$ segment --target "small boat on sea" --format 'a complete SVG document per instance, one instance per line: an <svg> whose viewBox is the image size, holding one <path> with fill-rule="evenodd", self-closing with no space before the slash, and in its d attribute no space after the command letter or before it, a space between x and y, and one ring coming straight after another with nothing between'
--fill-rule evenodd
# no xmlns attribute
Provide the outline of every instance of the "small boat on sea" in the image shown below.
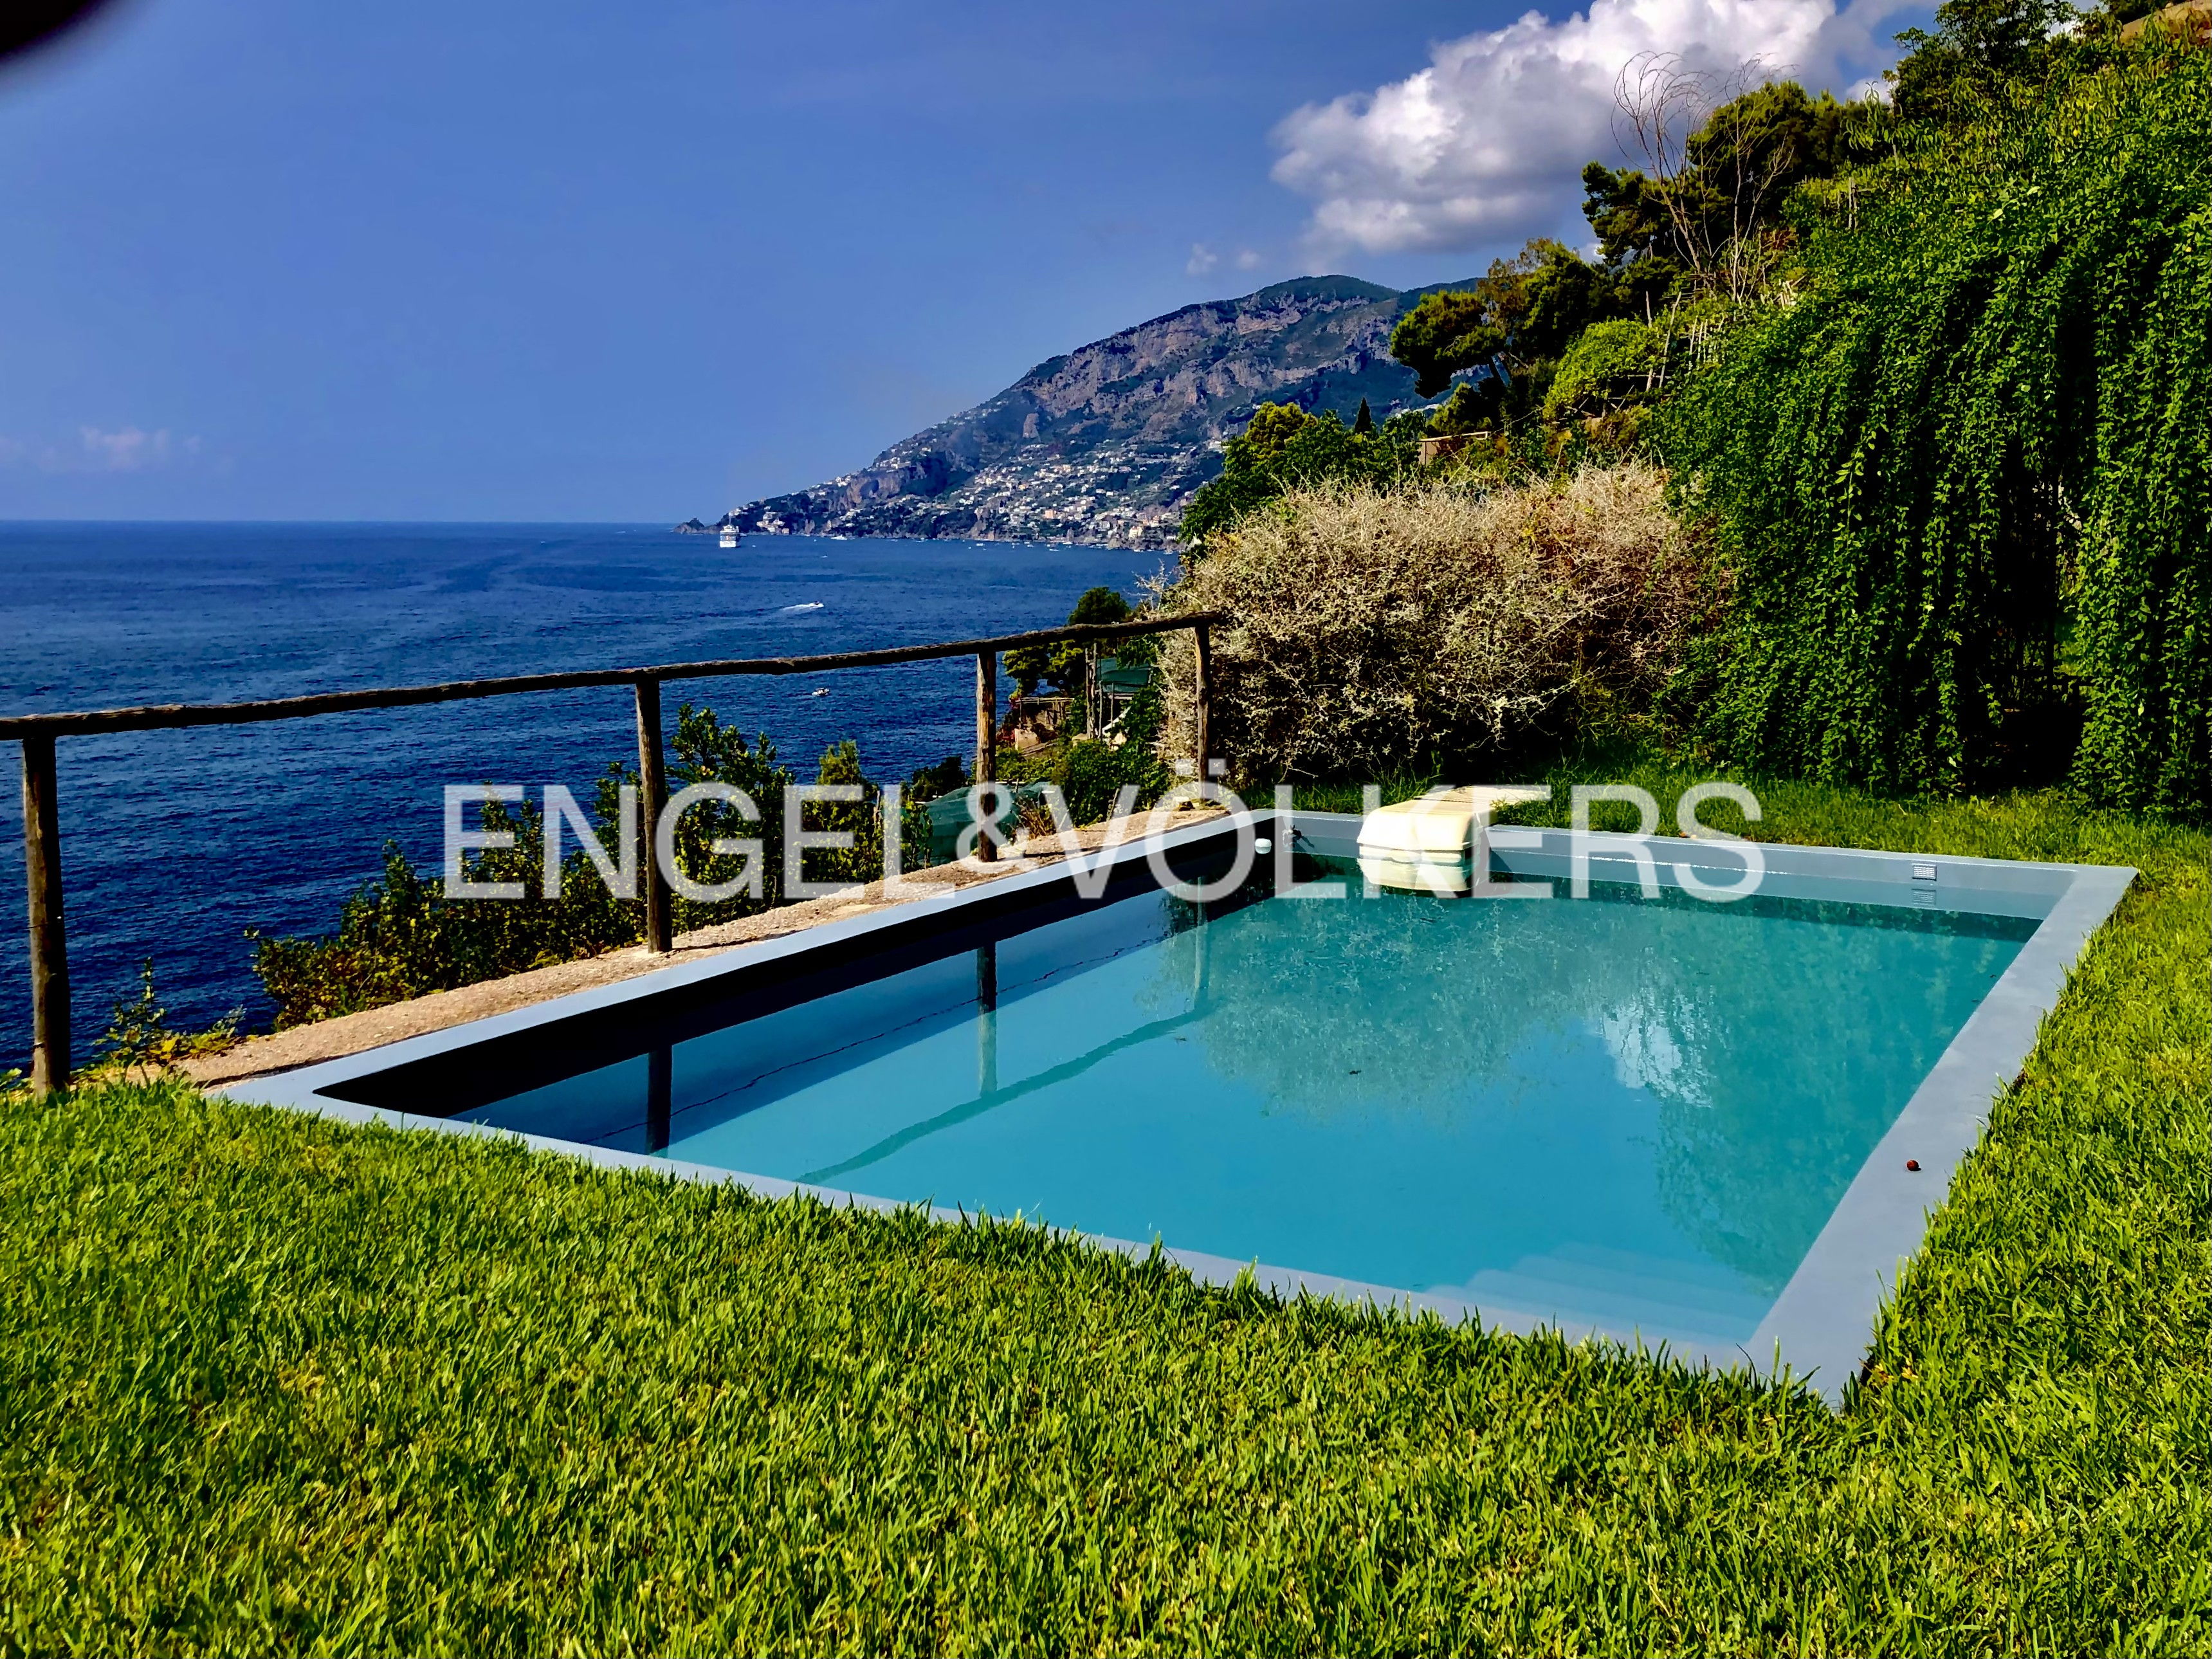
<svg viewBox="0 0 2212 1659"><path fill-rule="evenodd" d="M739 535L734 525L726 520L720 526L719 547L725 550L736 548L739 544Z"/></svg>

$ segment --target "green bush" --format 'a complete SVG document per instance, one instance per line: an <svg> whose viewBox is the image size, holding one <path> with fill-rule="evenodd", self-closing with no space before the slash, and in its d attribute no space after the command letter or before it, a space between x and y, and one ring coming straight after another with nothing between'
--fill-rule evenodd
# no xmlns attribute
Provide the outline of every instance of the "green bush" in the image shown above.
<svg viewBox="0 0 2212 1659"><path fill-rule="evenodd" d="M109 1028L96 1042L92 1072L130 1073L166 1068L181 1060L222 1053L240 1042L246 1012L242 1006L232 1010L208 1028L198 1031L180 1030L170 1025L167 1007L157 999L153 962L149 958L142 966L141 989L137 998L116 1004ZM6 1087L6 1078L0 1078L0 1088Z"/></svg>
<svg viewBox="0 0 2212 1659"><path fill-rule="evenodd" d="M1109 738L1079 734L1024 756L1011 749L1000 750L997 768L999 779L1012 785L1051 784L1060 790L1073 823L1080 825L1102 822L1111 817L1124 786L1135 786L1137 807L1148 807L1174 781L1158 752L1163 715L1162 695L1155 684L1139 693ZM1032 834L1051 835L1054 829L1048 811L1040 803L1023 809L1023 824ZM1155 635L1136 642L1152 647Z"/></svg>
<svg viewBox="0 0 2212 1659"><path fill-rule="evenodd" d="M537 805L484 804L480 827L514 836L513 847L464 854L464 877L471 882L520 884L525 896L506 900L447 898L441 875L416 871L395 844L386 846L383 873L347 899L335 932L328 937L263 939L257 946L254 968L276 1006L279 1030L617 949L643 939L642 899L612 896L580 848L566 851L558 896L543 895L544 823ZM797 781L764 733L750 741L707 709L683 705L667 750L670 794L708 781L743 788L760 809L758 821L744 820L733 804L702 800L684 815L676 836L676 867L700 885L722 884L747 873L744 855L711 851L715 838L753 839L762 843L757 890L710 902L674 896L671 917L678 933L770 909L785 902L782 830L786 791ZM865 777L856 744L848 739L823 755L817 781L861 787L860 803L817 803L807 811L809 830L851 833L853 848L811 851L805 872L810 881L859 884L879 878L882 868L882 793ZM592 818L601 844L612 848L617 838L621 788L635 784L635 775L617 763L602 775ZM926 793L910 788L904 801L902 855L908 868L927 862L928 828L917 804Z"/></svg>

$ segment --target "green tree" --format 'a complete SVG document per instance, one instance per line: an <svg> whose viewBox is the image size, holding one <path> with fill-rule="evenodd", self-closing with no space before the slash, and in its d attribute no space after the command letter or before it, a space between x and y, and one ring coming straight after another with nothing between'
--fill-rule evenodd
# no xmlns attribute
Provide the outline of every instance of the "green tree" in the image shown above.
<svg viewBox="0 0 2212 1659"><path fill-rule="evenodd" d="M1513 259L1498 259L1473 289L1427 295L1400 320L1390 340L1393 356L1415 371L1419 395L1431 397L1452 385L1453 397L1428 428L1437 435L1468 431L1540 406L1550 365L1593 323L1650 313L1652 294L1663 289L1667 278L1638 264L1593 264L1557 240L1534 238ZM1483 371L1453 385L1454 377L1472 370Z"/></svg>
<svg viewBox="0 0 2212 1659"><path fill-rule="evenodd" d="M1905 118L1951 124L1977 118L2005 86L2020 81L2040 82L2064 65L2074 41L2069 27L2081 16L2069 0L1947 0L1936 9L1935 32L1911 28L1895 37L1910 50L1887 77L1895 109Z"/></svg>
<svg viewBox="0 0 2212 1659"><path fill-rule="evenodd" d="M1425 295L1395 326L1389 346L1394 359L1415 372L1417 394L1425 398L1438 396L1462 370L1492 365L1505 353L1510 336L1500 322L1495 297L1476 291L1452 290Z"/></svg>
<svg viewBox="0 0 2212 1659"><path fill-rule="evenodd" d="M1261 404L1238 441L1256 461L1267 462L1279 458L1286 446L1316 418L1297 404Z"/></svg>
<svg viewBox="0 0 2212 1659"><path fill-rule="evenodd" d="M1676 143L1678 125L1709 93L1706 79L1678 66L1653 64L1625 79L1632 125L1641 137L1651 171L1589 163L1583 169L1584 215L1598 236L1603 266L1645 303L1615 307L1609 315L1652 317L1679 292L1723 293L1737 301L1752 299L1791 240L1787 210L1793 193L1808 181L1832 179L1872 153L1884 117L1875 102L1842 103L1825 93L1815 98L1794 81L1768 82L1723 100Z"/></svg>
<svg viewBox="0 0 2212 1659"><path fill-rule="evenodd" d="M1437 437L1454 436L1481 431L1498 423L1506 415L1510 392L1523 389L1528 382L1513 383L1494 374L1479 380L1462 380L1453 385L1451 396L1428 416L1424 434ZM1512 400L1516 404L1526 404L1524 398Z"/></svg>
<svg viewBox="0 0 2212 1659"><path fill-rule="evenodd" d="M817 783L859 788L860 799L850 802L826 801L812 803L805 810L805 830L849 836L852 845L845 848L815 848L806 851L802 873L808 881L862 884L881 877L883 867L883 815L881 793L869 781L862 767L856 741L848 738L825 750L817 767Z"/></svg>
<svg viewBox="0 0 2212 1659"><path fill-rule="evenodd" d="M1064 694L1081 684L1086 651L1081 644L1063 641L1054 644L1017 647L1006 654L1005 664L1018 696L1034 696L1041 684L1048 684ZM1086 590L1079 598L1066 620L1069 625L1103 625L1127 621L1135 613L1127 598L1113 587L1099 584Z"/></svg>
<svg viewBox="0 0 2212 1659"><path fill-rule="evenodd" d="M1371 436L1376 428L1367 398L1362 397L1352 427L1353 434L1359 436Z"/></svg>
<svg viewBox="0 0 2212 1659"><path fill-rule="evenodd" d="M1544 410L1547 418L1555 420L1573 413L1588 414L1645 398L1656 389L1666 356L1665 342L1659 331L1632 319L1616 319L1592 325L1576 338L1564 356L1547 392Z"/></svg>

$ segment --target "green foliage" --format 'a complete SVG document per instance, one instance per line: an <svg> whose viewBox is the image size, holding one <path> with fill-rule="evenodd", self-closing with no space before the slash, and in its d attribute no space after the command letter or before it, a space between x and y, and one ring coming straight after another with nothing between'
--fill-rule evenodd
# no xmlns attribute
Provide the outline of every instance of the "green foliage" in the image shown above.
<svg viewBox="0 0 2212 1659"><path fill-rule="evenodd" d="M1079 824L1100 822L1112 815L1122 787L1136 786L1135 806L1148 807L1173 781L1152 750L1151 743L1140 734L1117 746L1089 738L1073 741L1054 769L1052 781L1060 785L1073 822Z"/></svg>
<svg viewBox="0 0 2212 1659"><path fill-rule="evenodd" d="M157 999L152 960L143 963L141 994L133 1000L116 1004L109 1028L95 1043L94 1070L118 1069L126 1072L167 1067L185 1059L222 1053L239 1042L246 1013L244 1007L233 1010L208 1029L196 1032L179 1031L168 1025L167 1008Z"/></svg>
<svg viewBox="0 0 2212 1659"><path fill-rule="evenodd" d="M1774 210L1788 191L1804 180L1832 177L1848 167L1863 149L1869 125L1881 107L1875 102L1841 103L1827 92L1813 97L1797 82L1787 80L1761 83L1711 112L1686 144L1686 155L1698 190L1715 206L1755 180L1761 187L1760 200Z"/></svg>
<svg viewBox="0 0 2212 1659"><path fill-rule="evenodd" d="M1651 392L1666 361L1666 341L1657 331L1627 318L1593 324L1577 337L1564 356L1547 390L1544 407L1547 418L1557 419L1565 413L1621 403Z"/></svg>
<svg viewBox="0 0 2212 1659"><path fill-rule="evenodd" d="M1395 418L1380 433L1356 434L1331 412L1310 416L1297 406L1261 404L1245 431L1224 445L1224 473L1200 488L1184 511L1179 534L1187 548L1202 550L1210 539L1293 489L1332 482L1384 486L1411 471L1418 429Z"/></svg>
<svg viewBox="0 0 2212 1659"><path fill-rule="evenodd" d="M610 897L577 852L565 868L562 898L548 900L537 892L542 868L543 824L536 806L486 803L479 827L515 835L515 847L464 855L467 879L524 884L526 897L506 901L447 899L440 874L417 872L395 843L386 845L384 872L348 898L331 936L261 939L255 948L254 969L276 1007L275 1027L281 1030L614 949L642 937L636 906Z"/></svg>
<svg viewBox="0 0 2212 1659"><path fill-rule="evenodd" d="M737 803L703 799L683 817L674 837L677 866L692 882L716 886L748 876L757 877L757 890L708 903L675 896L672 921L679 933L758 913L783 902L782 825L785 792L798 781L794 773L779 763L776 748L765 732L749 742L739 729L724 726L712 710L684 703L678 710L676 729L668 744L666 763L671 798L699 783L720 783L744 790L760 816L749 819ZM637 779L628 768L611 766L601 787L597 821L603 826L612 821L616 789ZM758 840L759 854L714 853L710 843L717 839ZM605 888L587 878L566 883L568 887L596 889L584 902L597 906ZM818 782L852 782L855 778L823 771ZM641 906L630 913L637 937L642 937ZM835 747L823 757L825 769L842 757Z"/></svg>
<svg viewBox="0 0 2212 1659"><path fill-rule="evenodd" d="M969 787L971 769L966 759L955 754L932 766L919 769L912 775L907 787L907 798L912 803L926 803Z"/></svg>
<svg viewBox="0 0 2212 1659"><path fill-rule="evenodd" d="M1267 464L1279 460L1291 441L1300 434L1315 417L1297 405L1268 404L1260 405L1241 437L1246 453L1257 463Z"/></svg>
<svg viewBox="0 0 2212 1659"><path fill-rule="evenodd" d="M1114 815L1122 787L1134 785L1133 811L1148 808L1175 781L1152 748L1158 722L1157 693L1147 693L1151 707L1130 722L1136 729L1122 742L1079 735L1025 755L1002 750L997 770L1001 781L1018 786L1050 784L1060 789L1073 823L1079 825L1103 822ZM1024 805L1020 820L1030 833L1050 836L1058 828L1040 797Z"/></svg>
<svg viewBox="0 0 2212 1659"><path fill-rule="evenodd" d="M1353 434L1357 436L1371 436L1376 429L1376 424L1367 399L1364 396L1360 401L1352 428Z"/></svg>
<svg viewBox="0 0 2212 1659"><path fill-rule="evenodd" d="M1506 336L1492 319L1492 307L1474 291L1452 290L1425 295L1395 325L1389 342L1392 356L1417 373L1416 392L1423 398L1436 398L1461 370L1490 363L1505 349Z"/></svg>
<svg viewBox="0 0 2212 1659"><path fill-rule="evenodd" d="M1018 647L1006 653L1004 662L1018 696L1034 696L1041 684L1049 684L1063 694L1079 689L1083 681L1086 647L1079 643L1064 641L1051 645ZM1126 596L1113 587L1099 584L1082 593L1066 619L1069 625L1102 625L1127 621L1134 613Z"/></svg>
<svg viewBox="0 0 2212 1659"><path fill-rule="evenodd" d="M1463 380L1454 384L1450 397L1429 416L1425 434L1437 437L1455 436L1485 430L1498 422L1506 411L1509 391L1522 391L1526 382L1510 382L1496 375L1476 380Z"/></svg>
<svg viewBox="0 0 2212 1659"><path fill-rule="evenodd" d="M1453 469L1508 477L1524 473L1532 461L1539 473L1568 469L1598 450L1628 450L1632 428L1566 433L1559 423L1612 411L1629 392L1632 367L1638 398L1662 385L1669 337L1648 326L1648 319L1662 311L1680 273L1662 259L1636 253L1595 265L1560 243L1540 238L1530 241L1515 259L1499 259L1473 289L1427 295L1401 321L1393 337L1393 355L1416 370L1424 396L1451 385L1450 397L1426 420L1425 436L1491 435L1484 446L1458 450ZM1562 362L1594 331L1617 357L1624 338L1652 339L1650 362L1601 363L1585 352L1583 372L1564 396L1553 390Z"/></svg>
<svg viewBox="0 0 2212 1659"><path fill-rule="evenodd" d="M1472 289L1428 294L1395 325L1389 345L1395 359L1416 371L1420 396L1435 397L1460 373L1480 368L1494 388L1478 394L1488 398L1503 397L1516 378L1533 374L1540 363L1557 357L1586 326L1608 318L1646 315L1654 294L1663 295L1664 282L1654 268L1591 264L1562 243L1534 238L1514 259L1498 259Z"/></svg>
<svg viewBox="0 0 2212 1659"><path fill-rule="evenodd" d="M618 949L643 938L642 899L612 895L580 847L565 848L557 895L543 892L544 826L538 805L484 803L479 827L514 836L513 846L463 854L465 880L520 884L523 896L509 899L449 899L441 874L416 871L395 844L386 847L384 873L348 898L332 936L261 939L254 968L276 1006L279 1030ZM765 733L752 738L687 702L667 748L671 796L702 781L744 789L760 815L748 819L735 803L703 799L686 811L675 834L676 868L703 887L751 878L751 887L714 902L674 895L671 918L680 933L753 915L783 903L785 792L797 781ZM805 809L805 829L853 836L851 849L810 849L803 873L810 881L859 884L882 875L882 793L866 780L855 744L848 739L823 753L816 781L861 788L860 802L817 802ZM617 763L602 776L592 815L595 836L612 855L620 839L620 790L636 782L634 773ZM939 790L906 794L902 831L905 867L926 864L929 831L918 804ZM757 841L757 854L714 852L716 839Z"/></svg>
<svg viewBox="0 0 2212 1659"><path fill-rule="evenodd" d="M2211 1646L2212 1264L2205 1255L2212 1017L2204 836L2089 812L2057 796L1899 805L1817 785L1760 785L1769 836L1955 854L2127 861L2145 875L2083 961L1883 1316L1866 1378L1840 1415L1802 1394L1619 1353L1191 1283L1164 1261L1132 1261L1016 1225L953 1226L596 1170L505 1143L366 1129L161 1087L100 1087L52 1103L0 1093L0 1640L12 1651L1425 1650L2189 1653ZM1643 765L1629 773L1670 803L1691 775Z"/></svg>
<svg viewBox="0 0 2212 1659"><path fill-rule="evenodd" d="M1138 693L1117 723L1103 737L1076 733L1024 755L1010 748L1000 749L995 770L1000 780L1013 785L1052 784L1060 789L1073 822L1079 825L1102 822L1112 815L1124 785L1134 785L1138 807L1147 807L1173 783L1173 778L1156 751L1164 716L1161 695L1155 683ZM1158 635L1124 641L1120 663L1149 665L1158 655ZM1048 835L1055 830L1048 810L1037 804L1024 809L1024 823L1032 832Z"/></svg>
<svg viewBox="0 0 2212 1659"><path fill-rule="evenodd" d="M1786 207L1792 191L1808 182L1835 178L1870 152L1885 119L1877 102L1840 103L1826 93L1814 99L1796 82L1767 82L1719 103L1682 141L1678 155L1657 129L1673 99L1702 92L1655 68L1642 79L1650 90L1645 124L1659 176L1593 161L1583 168L1584 215L1597 234L1606 265L1635 274L1652 301L1647 319L1671 300L1723 290L1739 300L1750 298L1786 240Z"/></svg>
<svg viewBox="0 0 2212 1659"><path fill-rule="evenodd" d="M817 770L817 783L857 788L860 796L856 801L820 801L806 810L806 830L844 836L852 842L848 848L815 848L804 852L801 875L809 882L859 885L883 878L884 817L881 798L864 773L855 740L848 738L825 750Z"/></svg>
<svg viewBox="0 0 2212 1659"><path fill-rule="evenodd" d="M1676 234L1665 189L1640 169L1610 167L1595 160L1585 166L1581 177L1584 191L1583 216L1596 234L1601 256L1609 262L1635 262L1654 267L1673 249ZM1680 280L1680 264L1669 259L1665 269L1670 279Z"/></svg>
<svg viewBox="0 0 2212 1659"><path fill-rule="evenodd" d="M1968 125L1985 118L1992 103L2021 82L2038 82L2073 71L2081 41L2068 27L2081 16L2071 0L1945 0L1936 9L1935 33L1909 28L1896 38L1911 49L1888 76L1894 107L1905 118L1951 125Z"/></svg>
<svg viewBox="0 0 2212 1659"><path fill-rule="evenodd" d="M2190 811L2212 804L2212 450L2203 413L2212 397L2212 57L2166 48L2016 104L2003 117L1899 162L1856 224L1832 227L1808 249L1800 301L1747 325L1669 407L1664 446L1719 524L1736 599L1699 735L1745 763L1901 789L1956 789L2067 774L2096 799Z"/></svg>
<svg viewBox="0 0 2212 1659"><path fill-rule="evenodd" d="M1091 626L1109 625L1128 621L1134 613L1131 604L1122 592L1110 586L1098 585L1087 589L1079 597L1066 620L1070 626Z"/></svg>

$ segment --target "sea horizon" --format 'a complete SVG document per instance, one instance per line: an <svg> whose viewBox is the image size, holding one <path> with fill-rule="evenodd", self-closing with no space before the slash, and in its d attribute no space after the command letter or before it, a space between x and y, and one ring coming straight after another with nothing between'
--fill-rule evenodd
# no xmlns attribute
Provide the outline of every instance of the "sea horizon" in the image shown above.
<svg viewBox="0 0 2212 1659"><path fill-rule="evenodd" d="M1083 544L751 536L733 550L666 526L583 521L0 520L0 627L16 645L0 663L0 712L12 714L177 702L222 702L514 673L617 667L644 662L825 653L1011 632L1060 623L1084 588L1103 581L1129 593L1165 562L1159 553ZM630 702L617 689L561 692L262 725L64 738L58 746L64 867L78 1052L87 1054L149 959L173 1025L203 1026L243 1006L251 1026L265 1026L270 1009L252 975L248 927L270 936L328 932L347 895L376 875L388 840L420 867L435 861L447 782L566 783L585 799L605 765L635 752ZM670 690L668 720L688 700L771 740L803 777L831 743L854 738L871 777L891 781L973 746L972 671L965 662L932 662L844 674L696 683ZM22 862L0 858L0 1070L26 1063L30 1037Z"/></svg>

